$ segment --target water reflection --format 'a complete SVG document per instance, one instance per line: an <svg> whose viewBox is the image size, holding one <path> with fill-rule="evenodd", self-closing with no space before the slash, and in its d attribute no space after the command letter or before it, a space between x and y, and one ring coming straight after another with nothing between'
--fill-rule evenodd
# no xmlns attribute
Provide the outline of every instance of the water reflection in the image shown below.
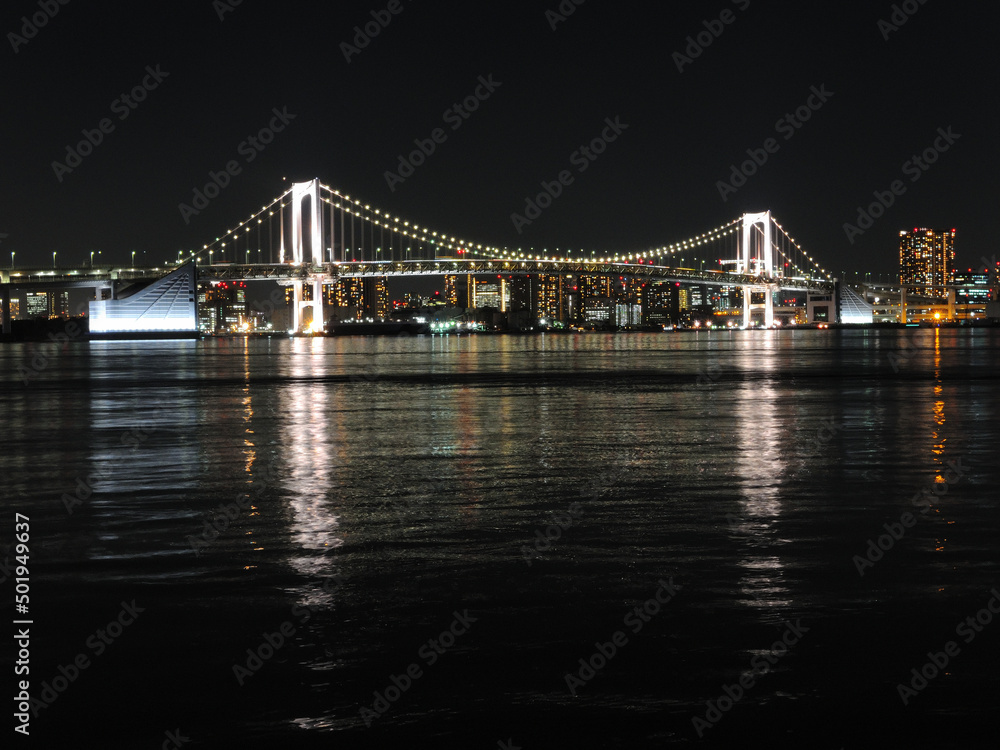
<svg viewBox="0 0 1000 750"><path fill-rule="evenodd" d="M746 535L744 552L736 563L743 571L739 586L746 605L757 608L764 612L789 605L788 590L782 583L784 570L781 559L773 550L778 543L775 528L783 509L780 494L780 479L787 470L783 456L782 422L779 399L780 393L772 377L762 376L737 383L733 405L736 438L735 471L740 487L738 531ZM762 332L743 338L744 345L734 354L736 367L744 372L769 373L774 366L776 344L774 332Z"/></svg>
<svg viewBox="0 0 1000 750"><path fill-rule="evenodd" d="M85 502L73 516L83 526L79 538L87 538L85 530L90 529L98 541L88 552L94 558L113 557L124 554L145 556L164 552L142 535L155 533L147 522L186 518L190 513L176 501L197 488L199 476L198 409L186 388L149 386L148 361L135 357L135 344L105 345L100 350L103 365L111 369L124 369L131 376L124 387L110 388L100 367L94 369L94 378L87 391L88 433L84 441L87 453L84 465L79 467L86 493ZM171 342L158 345L177 363L176 376L189 376L187 356L191 354L190 342ZM77 496L83 497L78 484Z"/></svg>
<svg viewBox="0 0 1000 750"><path fill-rule="evenodd" d="M945 452L946 443L947 439L944 434L944 428L946 421L945 413L944 386L942 381L941 358L941 328L934 328L934 356L933 361L934 375L932 417L934 425L932 432L932 446L931 451L936 469L934 484L947 484L945 474L947 470ZM944 552L946 538L938 538L935 542L935 552ZM942 511L932 503L930 507L932 513L938 513ZM949 525L955 522L949 521Z"/></svg>
<svg viewBox="0 0 1000 750"><path fill-rule="evenodd" d="M275 408L279 418L278 436L281 460L280 483L290 516L291 541L288 563L300 576L324 578L336 575L335 559L325 553L342 545L343 541L339 534L340 519L336 512L337 490L336 472L341 463L337 456L337 445L343 437L333 431L330 416L330 389L343 387L322 382L326 366L322 339L302 339L292 341L292 356L288 358L288 381L277 390ZM314 585L300 589L300 603L311 609L328 605L333 594Z"/></svg>

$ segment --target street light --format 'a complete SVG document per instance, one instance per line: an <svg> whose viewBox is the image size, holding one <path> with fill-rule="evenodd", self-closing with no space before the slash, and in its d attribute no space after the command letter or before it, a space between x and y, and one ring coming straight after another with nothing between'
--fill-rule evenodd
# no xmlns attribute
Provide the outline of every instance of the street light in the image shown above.
<svg viewBox="0 0 1000 750"><path fill-rule="evenodd" d="M14 266L14 261L15 251L12 251L11 254L11 267L13 270Z"/></svg>
<svg viewBox="0 0 1000 750"><path fill-rule="evenodd" d="M54 251L52 255L53 255L53 269L55 269L56 265L56 257L57 253Z"/></svg>
<svg viewBox="0 0 1000 750"><path fill-rule="evenodd" d="M135 265L134 260L136 252L137 251L131 251L131 266L134 270Z"/></svg>

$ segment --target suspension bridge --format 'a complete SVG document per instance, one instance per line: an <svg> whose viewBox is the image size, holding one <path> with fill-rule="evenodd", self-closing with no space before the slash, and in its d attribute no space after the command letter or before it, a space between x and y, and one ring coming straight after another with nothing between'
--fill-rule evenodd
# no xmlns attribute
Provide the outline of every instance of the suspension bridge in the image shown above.
<svg viewBox="0 0 1000 750"><path fill-rule="evenodd" d="M324 321L322 287L344 278L470 275L578 275L615 276L742 289L743 327L750 327L752 312L760 311L765 328L774 324L773 299L777 291L797 292L830 297L835 294L835 281L768 211L745 214L712 229L668 245L619 251L537 251L493 246L457 236L390 213L315 180L291 184L287 190L195 252L177 257L176 265L195 261L198 280L272 280L293 287L293 331ZM46 289L87 286L100 290L160 277L173 269L161 267L15 268L0 270L0 283L4 288L3 317L5 332L9 321L9 291L11 287Z"/></svg>
<svg viewBox="0 0 1000 750"><path fill-rule="evenodd" d="M701 234L667 245L638 250L610 252L564 251L557 254L485 245L391 214L315 180L298 183L188 258L198 261L200 278L216 280L250 280L273 279L290 283L294 288L293 329L300 330L308 308L314 320L323 320L321 287L342 278L453 275L606 275L742 288L744 327L749 327L753 308L762 308L764 326L773 326L773 291L798 291L831 296L835 281L768 211L744 215ZM312 285L311 299L304 293L305 285ZM754 293L762 302L752 304Z"/></svg>

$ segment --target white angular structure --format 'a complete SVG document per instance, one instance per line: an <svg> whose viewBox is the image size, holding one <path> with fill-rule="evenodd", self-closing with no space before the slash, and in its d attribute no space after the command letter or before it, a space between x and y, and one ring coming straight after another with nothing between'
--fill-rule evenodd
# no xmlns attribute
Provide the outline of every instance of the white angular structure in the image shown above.
<svg viewBox="0 0 1000 750"><path fill-rule="evenodd" d="M840 288L840 305L838 322L849 324L862 324L869 325L873 323L874 307L844 284Z"/></svg>
<svg viewBox="0 0 1000 750"><path fill-rule="evenodd" d="M196 274L194 262L190 262L124 299L90 301L89 306L89 332L92 337L114 338L118 337L139 338L146 336L160 338L170 338L198 337L198 323L196 293Z"/></svg>

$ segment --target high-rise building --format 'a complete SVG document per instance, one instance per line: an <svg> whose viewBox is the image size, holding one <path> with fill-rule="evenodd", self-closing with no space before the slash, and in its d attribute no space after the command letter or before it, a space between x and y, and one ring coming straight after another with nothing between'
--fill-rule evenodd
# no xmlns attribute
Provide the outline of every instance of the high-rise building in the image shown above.
<svg viewBox="0 0 1000 750"><path fill-rule="evenodd" d="M674 300L676 286L670 281L651 281L646 289L644 308L645 322L653 324L667 324L671 318L671 310Z"/></svg>
<svg viewBox="0 0 1000 750"><path fill-rule="evenodd" d="M517 312L525 312L530 316L532 305L532 299L531 292L533 280L528 276L509 276L507 279L507 285L509 290L510 302L510 310Z"/></svg>
<svg viewBox="0 0 1000 750"><path fill-rule="evenodd" d="M967 273L959 273L954 276L954 282L957 287L956 292L956 304L985 304L991 301L991 291L989 287L989 274L973 272L970 268Z"/></svg>
<svg viewBox="0 0 1000 750"><path fill-rule="evenodd" d="M50 318L69 318L69 295L68 291L59 290L48 293L48 314Z"/></svg>
<svg viewBox="0 0 1000 750"><path fill-rule="evenodd" d="M473 302L471 307L478 309L485 308L491 308L501 311L506 311L509 300L506 279L496 278L488 278L486 279L475 279L473 283Z"/></svg>
<svg viewBox="0 0 1000 750"><path fill-rule="evenodd" d="M333 314L337 321L352 319L360 320L368 317L376 320L390 318L390 304L387 283L385 277L374 277L372 278L341 278L333 285L328 286L325 294L327 302L340 309Z"/></svg>
<svg viewBox="0 0 1000 750"><path fill-rule="evenodd" d="M364 279L364 299L366 315L376 320L389 318L390 307L387 280L384 276Z"/></svg>
<svg viewBox="0 0 1000 750"><path fill-rule="evenodd" d="M689 312L692 306L690 289L686 287L678 288L678 304L680 312Z"/></svg>
<svg viewBox="0 0 1000 750"><path fill-rule="evenodd" d="M947 293L945 285L954 284L955 266L955 252L954 247L955 229L947 230L939 230L924 228L916 228L911 231L900 231L900 282L902 286L910 287L915 294L928 297L945 297Z"/></svg>
<svg viewBox="0 0 1000 750"><path fill-rule="evenodd" d="M232 282L214 282L201 288L198 294L198 307L199 327L204 332L215 333L248 331L255 327L255 322L248 313L246 302L246 283L238 281Z"/></svg>
<svg viewBox="0 0 1000 750"><path fill-rule="evenodd" d="M459 277L456 275L447 275L444 277L445 285L445 300L448 305L454 307L458 307L459 289Z"/></svg>
<svg viewBox="0 0 1000 750"><path fill-rule="evenodd" d="M10 299L10 314L11 320L15 320L19 319L20 307L20 301L17 299ZM2 312L0 312L0 318L2 318Z"/></svg>
<svg viewBox="0 0 1000 750"><path fill-rule="evenodd" d="M582 298L595 297L607 298L612 296L610 277L602 275L581 275L579 278L579 290Z"/></svg>
<svg viewBox="0 0 1000 750"><path fill-rule="evenodd" d="M562 294L563 290L562 277L558 275L550 275L546 274L537 276L537 282L535 286L535 316L540 319L557 320L562 320Z"/></svg>
<svg viewBox="0 0 1000 750"><path fill-rule="evenodd" d="M49 314L49 304L48 293L42 292L27 292L25 296L25 303L26 317L29 319L35 319L39 317L47 318Z"/></svg>
<svg viewBox="0 0 1000 750"><path fill-rule="evenodd" d="M358 278L344 278L339 280L333 285L334 291L334 304L338 307L351 307L360 310L364 308L364 290L362 279Z"/></svg>

